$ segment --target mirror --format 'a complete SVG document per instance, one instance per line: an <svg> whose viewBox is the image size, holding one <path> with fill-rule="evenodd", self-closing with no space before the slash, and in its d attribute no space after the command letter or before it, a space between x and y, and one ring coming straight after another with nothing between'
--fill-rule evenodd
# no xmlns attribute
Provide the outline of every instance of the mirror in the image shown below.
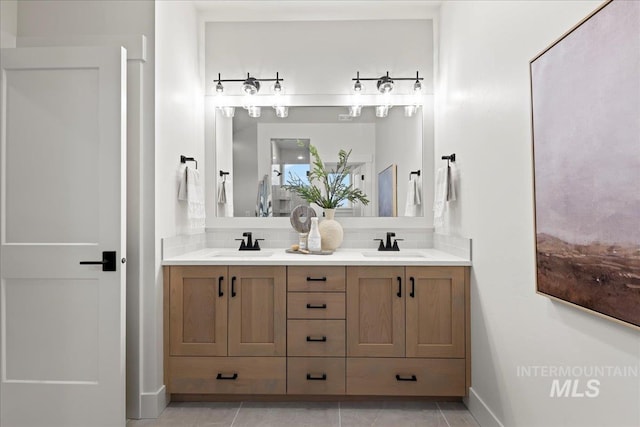
<svg viewBox="0 0 640 427"><path fill-rule="evenodd" d="M360 117L349 117L347 106L289 107L288 118L277 118L273 108L263 107L259 118L249 117L246 109L237 107L233 118L224 117L220 111L216 111L216 170L232 171L230 176L218 177L218 189L225 180L226 202L217 204L217 216L222 217L268 217L289 216L292 209L299 204L306 204L298 196L282 188L292 173L304 178L311 161L308 148L309 144L316 146L321 158L329 168L336 165L339 149L350 150L349 163L352 167L351 184L361 189L371 202L367 205L346 203L336 210L336 216L377 217L380 211L385 216L423 216L423 207L420 202L422 179L416 172L423 170L423 118L422 111L407 117L403 106L391 107L387 117L379 118L375 116L375 107L363 107ZM389 203L395 204L396 209L378 209ZM391 168L396 176L389 180L388 173ZM391 181L393 188L387 188Z"/></svg>

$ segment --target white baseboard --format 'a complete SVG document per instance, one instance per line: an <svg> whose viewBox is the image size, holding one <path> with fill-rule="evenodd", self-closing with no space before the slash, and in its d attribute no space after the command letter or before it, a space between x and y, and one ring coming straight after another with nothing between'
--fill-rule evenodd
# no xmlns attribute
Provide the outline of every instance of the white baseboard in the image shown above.
<svg viewBox="0 0 640 427"><path fill-rule="evenodd" d="M482 427L504 427L504 426L491 410L475 391L472 387L469 390L469 396L463 400L465 404L473 416Z"/></svg>
<svg viewBox="0 0 640 427"><path fill-rule="evenodd" d="M166 396L166 389L163 384L156 392L148 393L141 393L141 409L140 418L158 418L167 405Z"/></svg>

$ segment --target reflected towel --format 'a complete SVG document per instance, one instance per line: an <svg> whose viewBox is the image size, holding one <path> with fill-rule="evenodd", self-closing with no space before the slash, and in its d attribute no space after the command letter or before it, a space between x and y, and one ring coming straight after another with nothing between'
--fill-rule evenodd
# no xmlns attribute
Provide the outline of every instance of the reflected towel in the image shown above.
<svg viewBox="0 0 640 427"><path fill-rule="evenodd" d="M204 193L203 184L198 170L186 166L184 172L182 175L180 181L180 185L178 193L178 199L187 202L187 216L191 221L191 227L204 227L204 220L206 216L205 212Z"/></svg>
<svg viewBox="0 0 640 427"><path fill-rule="evenodd" d="M451 164L447 168L447 193L446 202L456 201L456 190L457 172L457 168Z"/></svg>
<svg viewBox="0 0 640 427"><path fill-rule="evenodd" d="M412 217L417 216L421 202L420 190L418 182L418 178L416 176L412 176L409 182L407 189L406 201L405 208L405 216Z"/></svg>
<svg viewBox="0 0 640 427"><path fill-rule="evenodd" d="M218 193L218 198L217 200L218 204L225 204L227 203L226 184L226 180L223 179L220 185Z"/></svg>

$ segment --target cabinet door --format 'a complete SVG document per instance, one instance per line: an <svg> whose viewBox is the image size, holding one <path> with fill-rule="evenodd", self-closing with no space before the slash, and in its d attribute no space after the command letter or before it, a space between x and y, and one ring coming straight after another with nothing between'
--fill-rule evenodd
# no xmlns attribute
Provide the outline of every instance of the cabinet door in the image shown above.
<svg viewBox="0 0 640 427"><path fill-rule="evenodd" d="M229 266L230 285L229 300L229 356L286 356L286 267L282 266Z"/></svg>
<svg viewBox="0 0 640 427"><path fill-rule="evenodd" d="M405 353L405 296L404 267L347 267L347 355L362 357L403 357Z"/></svg>
<svg viewBox="0 0 640 427"><path fill-rule="evenodd" d="M465 358L465 332L464 267L407 267L407 291L406 308L407 312L406 325L407 357L442 357Z"/></svg>
<svg viewBox="0 0 640 427"><path fill-rule="evenodd" d="M170 272L170 333L170 354L186 356L227 356L227 301L226 280L227 268L215 266L172 266Z"/></svg>

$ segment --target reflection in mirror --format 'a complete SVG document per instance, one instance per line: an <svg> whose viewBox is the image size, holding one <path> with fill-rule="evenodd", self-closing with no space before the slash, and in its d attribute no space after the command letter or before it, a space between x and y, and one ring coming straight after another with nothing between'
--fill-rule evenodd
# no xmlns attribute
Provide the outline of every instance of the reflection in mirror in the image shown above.
<svg viewBox="0 0 640 427"><path fill-rule="evenodd" d="M422 113L406 117L402 106L392 107L387 117L379 118L375 116L375 108L364 106L360 117L349 117L347 107L290 107L288 119L277 118L273 109L264 107L260 118L250 118L245 109L237 108L233 118L225 118L220 112L216 112L216 135L217 169L233 169L233 191L227 193L226 205L218 205L218 216L253 217L289 216L295 206L306 203L294 194L281 188L291 173L304 177L310 166L309 144L315 145L328 168L335 167L340 149L352 150L349 161L354 173L349 177L351 184L361 189L371 201L367 206L346 203L336 210L336 216L378 216L378 174L393 165L397 165L397 187L394 192L397 206L397 216L423 216L423 209L415 192L421 193L422 180L418 175L409 176L411 171L422 169ZM322 211L313 205L317 212Z"/></svg>

